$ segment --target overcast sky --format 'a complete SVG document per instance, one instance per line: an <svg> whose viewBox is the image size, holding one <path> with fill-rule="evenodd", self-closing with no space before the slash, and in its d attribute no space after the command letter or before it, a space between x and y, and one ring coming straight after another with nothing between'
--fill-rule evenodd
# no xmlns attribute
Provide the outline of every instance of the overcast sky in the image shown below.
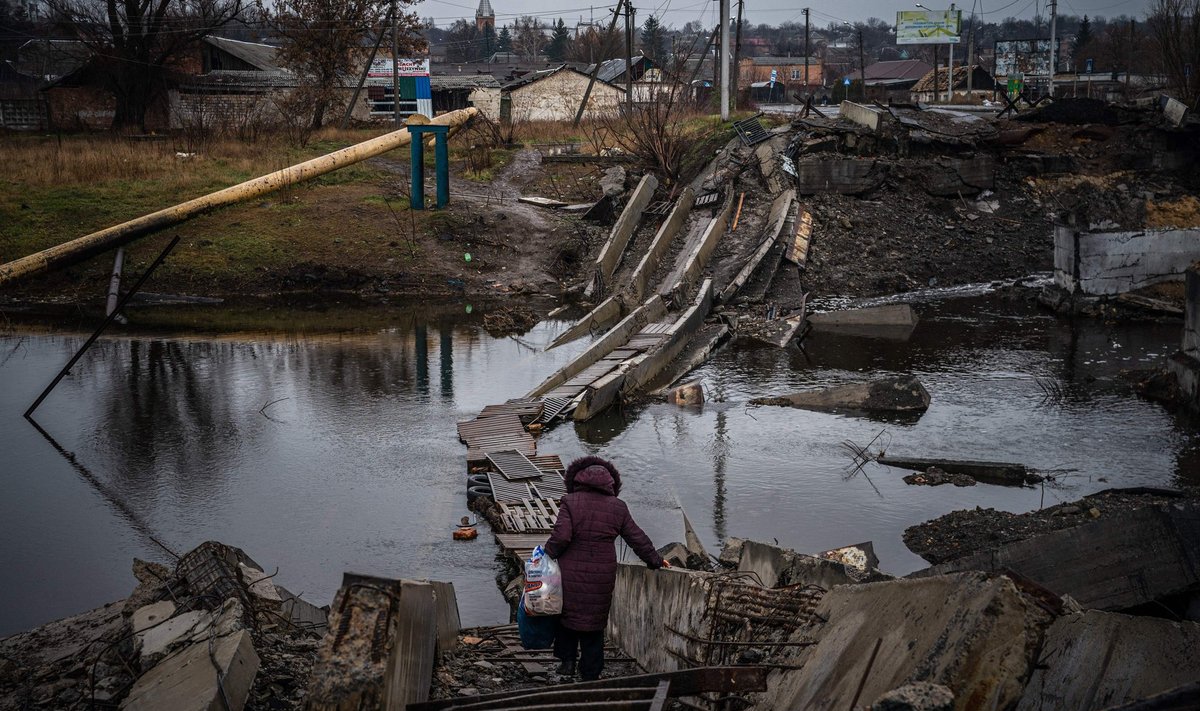
<svg viewBox="0 0 1200 711"><path fill-rule="evenodd" d="M489 0L497 16L497 26L511 23L515 17L528 14L551 20L560 16L569 24L594 17L598 22L608 18L608 9L616 4L595 4L590 12L587 0ZM914 5L881 0L841 0L830 2L826 1L811 2L813 25L824 26L831 22L856 21L877 17L894 24L896 10L914 9ZM655 14L667 24L679 28L689 21L701 21L707 28L715 25L719 5L711 0L632 0L639 24L650 14ZM1112 17L1124 14L1142 18L1155 0L1069 0L1060 0L1059 13ZM787 21L802 21L803 0L745 0L744 12L749 23L780 24ZM1009 17L1029 18L1038 12L1047 15L1045 0L988 0L973 6L987 21L997 21ZM422 18L433 17L438 27L446 27L456 19L473 17L479 0L425 0L414 8ZM933 0L924 4L936 10L949 7ZM967 16L973 4L968 0L958 6Z"/></svg>

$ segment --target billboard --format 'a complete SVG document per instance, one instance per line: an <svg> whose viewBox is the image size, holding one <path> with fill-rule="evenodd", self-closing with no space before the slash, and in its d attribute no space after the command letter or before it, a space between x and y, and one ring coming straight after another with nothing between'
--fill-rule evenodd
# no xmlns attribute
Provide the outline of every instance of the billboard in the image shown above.
<svg viewBox="0 0 1200 711"><path fill-rule="evenodd" d="M995 77L1019 76L1048 76L1051 44L1048 38L1043 39L997 40L995 44Z"/></svg>
<svg viewBox="0 0 1200 711"><path fill-rule="evenodd" d="M960 40L962 10L940 12L934 11L897 11L896 36L896 44L958 44Z"/></svg>
<svg viewBox="0 0 1200 711"><path fill-rule="evenodd" d="M396 64L400 88L400 110L402 115L420 114L433 118L430 76L430 60L426 58L422 59L400 58ZM393 115L393 62L391 58L375 58L367 72L366 84L368 91L368 101L371 107L371 117L387 117Z"/></svg>

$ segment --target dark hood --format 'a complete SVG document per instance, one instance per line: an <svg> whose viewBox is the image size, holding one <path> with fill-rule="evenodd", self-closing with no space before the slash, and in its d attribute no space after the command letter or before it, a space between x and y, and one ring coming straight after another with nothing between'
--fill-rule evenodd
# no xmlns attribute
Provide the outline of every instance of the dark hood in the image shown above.
<svg viewBox="0 0 1200 711"><path fill-rule="evenodd" d="M621 489L621 479L617 468L610 462L595 456L587 456L572 461L566 470L565 479L565 486L568 493L574 492L578 488L587 489L614 496L619 496Z"/></svg>

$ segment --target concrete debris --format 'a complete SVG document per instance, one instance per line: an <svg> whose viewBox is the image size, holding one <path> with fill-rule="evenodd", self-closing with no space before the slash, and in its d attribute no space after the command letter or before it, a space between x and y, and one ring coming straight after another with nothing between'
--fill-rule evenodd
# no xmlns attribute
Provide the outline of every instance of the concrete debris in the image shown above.
<svg viewBox="0 0 1200 711"><path fill-rule="evenodd" d="M698 380L694 380L671 389L668 393L668 402L672 404L683 406L694 406L703 404L704 400L704 394L702 381Z"/></svg>
<svg viewBox="0 0 1200 711"><path fill-rule="evenodd" d="M159 564L135 561L133 570L140 583L128 599L0 641L0 658L21 661L10 670L0 670L0 709L70 708L93 699L105 708L140 709L298 709L315 652L315 639L309 629L324 612L282 590L271 594L261 567L238 549L209 541L183 556L173 570ZM289 600L288 608L280 612L279 600ZM310 623L302 626L297 619L308 619Z"/></svg>
<svg viewBox="0 0 1200 711"><path fill-rule="evenodd" d="M1123 517L1136 509L1180 500L1185 494L1179 491L1164 489L1114 489L1096 493L1074 502L1066 502L1023 514L980 508L953 512L909 528L904 533L903 540L910 550L933 564L943 563L1053 531L1074 527L1090 521L1088 510L1097 509L1105 517Z"/></svg>
<svg viewBox="0 0 1200 711"><path fill-rule="evenodd" d="M246 704L259 664L249 632L242 630L232 635L193 643L180 652L167 658L138 679L120 707L122 711L157 711L163 709L178 711L209 711L213 709L227 709L237 711Z"/></svg>
<svg viewBox="0 0 1200 711"><path fill-rule="evenodd" d="M615 166L605 170L602 177L599 182L600 187L604 196L610 198L619 197L625 190L625 185L627 178L626 170L620 166Z"/></svg>
<svg viewBox="0 0 1200 711"><path fill-rule="evenodd" d="M849 335L903 340L910 337L919 319L910 304L888 304L885 305L809 314L808 318L814 332L831 332Z"/></svg>
<svg viewBox="0 0 1200 711"><path fill-rule="evenodd" d="M953 711L955 698L953 692L944 685L925 682L918 682L905 685L884 694L871 705L871 711Z"/></svg>
<svg viewBox="0 0 1200 711"><path fill-rule="evenodd" d="M564 208L570 204L560 200L535 196L523 196L518 198L518 202L521 202L547 208Z"/></svg>
<svg viewBox="0 0 1200 711"><path fill-rule="evenodd" d="M925 471L929 480L923 483L934 485L933 481L939 474L929 475L929 469L937 469L940 476L951 475L961 475L990 484L1013 486L1023 486L1037 484L1043 481L1043 477L1021 464L967 460L956 460L932 458L922 458L888 455L882 455L875 460L880 464L896 468Z"/></svg>
<svg viewBox="0 0 1200 711"><path fill-rule="evenodd" d="M942 685L950 689L955 699L970 702L961 708L996 710L1011 708L1023 694L1024 679L1035 660L1037 644L1051 616L1031 601L1008 579L973 572L915 580L900 580L835 587L822 598L814 614L823 622L804 625L791 638L816 643L809 646L792 648L772 661L799 668L785 669L770 678L768 691L757 699L758 708L854 708L861 699L877 699L900 685L921 682Z"/></svg>
<svg viewBox="0 0 1200 711"><path fill-rule="evenodd" d="M1049 708L1074 709L1102 709L1155 695L1200 679L1200 656L1195 653L1200 647L1200 623L1092 611L1060 617L1047 629L1039 658L1016 711L1033 711Z"/></svg>
<svg viewBox="0 0 1200 711"><path fill-rule="evenodd" d="M791 394L779 397L757 398L750 401L752 405L790 406L798 408L827 411L846 411L910 413L921 413L927 409L931 400L927 391L915 376L900 376Z"/></svg>
<svg viewBox="0 0 1200 711"><path fill-rule="evenodd" d="M851 547L861 549L859 553L851 555L835 553L846 549L836 549L817 556L807 555L785 548L755 541L743 541L735 548L728 547L722 554L722 560L732 559L734 550L740 549L737 559L737 569L741 572L753 573L765 587L809 585L830 589L838 585L855 584L892 579L889 575L882 573L876 569L878 563L870 543Z"/></svg>
<svg viewBox="0 0 1200 711"><path fill-rule="evenodd" d="M818 554L819 558L834 561L865 574L869 574L877 569L879 565L879 560L874 551L873 543L871 541L833 549Z"/></svg>
<svg viewBox="0 0 1200 711"><path fill-rule="evenodd" d="M1174 596L1185 595L1200 591L1200 504L1193 501L1177 501L1168 504L1142 507L1120 517L1107 516L1098 508L1099 518L1095 520L1089 513L1082 516L1087 523L1045 534L938 565L913 575L936 575L963 570L1012 571L1059 595L1069 594L1085 607L1104 610L1125 610Z"/></svg>
<svg viewBox="0 0 1200 711"><path fill-rule="evenodd" d="M938 486L946 484L952 484L958 487L974 486L977 480L968 475L955 473L950 474L936 466L931 466L923 472L916 473L905 476L903 480L906 484L913 485Z"/></svg>

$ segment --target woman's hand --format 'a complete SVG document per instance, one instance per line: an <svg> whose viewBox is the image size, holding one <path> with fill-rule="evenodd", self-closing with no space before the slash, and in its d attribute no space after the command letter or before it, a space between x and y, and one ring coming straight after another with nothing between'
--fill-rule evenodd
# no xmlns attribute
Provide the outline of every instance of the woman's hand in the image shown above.
<svg viewBox="0 0 1200 711"><path fill-rule="evenodd" d="M663 559L661 567L667 569L672 568L671 564L667 560Z"/></svg>

